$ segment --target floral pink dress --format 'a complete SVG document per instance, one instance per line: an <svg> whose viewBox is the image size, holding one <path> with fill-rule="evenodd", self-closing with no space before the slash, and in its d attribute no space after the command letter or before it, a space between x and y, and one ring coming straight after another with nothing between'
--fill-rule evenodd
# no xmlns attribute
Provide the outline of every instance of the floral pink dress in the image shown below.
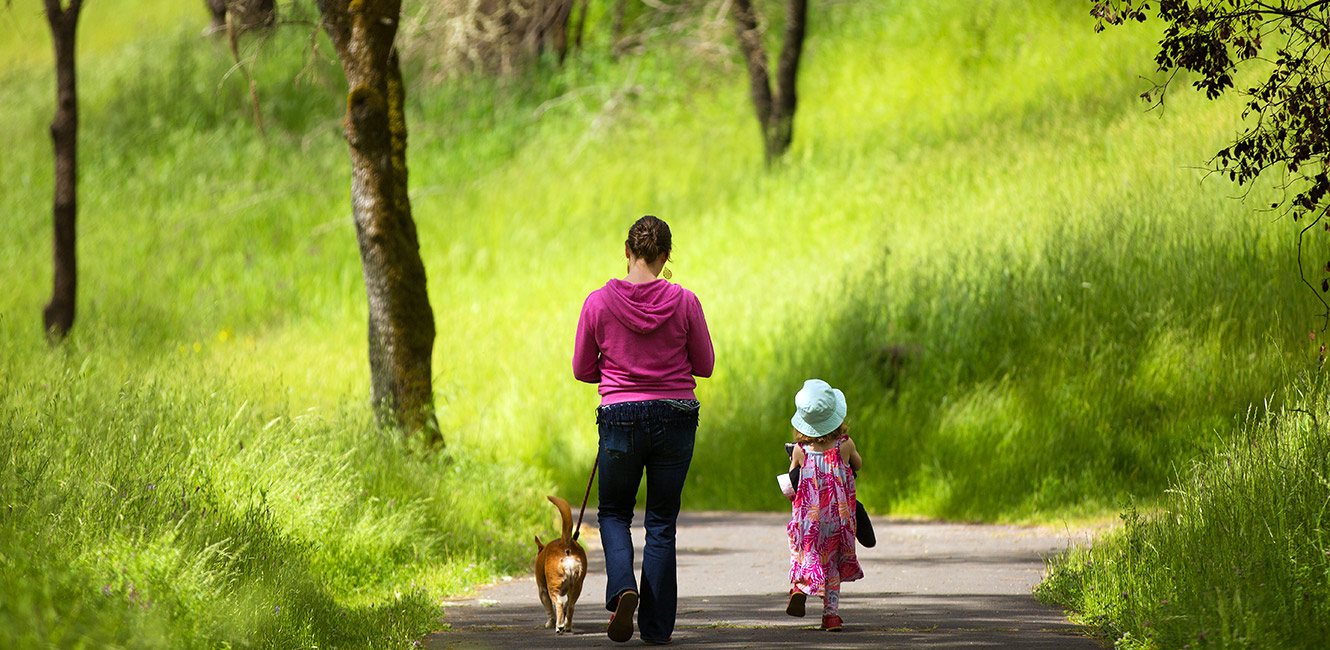
<svg viewBox="0 0 1330 650"><path fill-rule="evenodd" d="M856 508L855 481L848 462L840 457L840 446L849 437L843 434L836 442L836 446L823 452L813 451L802 445L805 456L792 509L792 519L787 527L791 556L790 580L800 591L813 596L821 594L825 584L837 588L840 582L858 580L864 575L857 559L855 547L855 514Z"/></svg>

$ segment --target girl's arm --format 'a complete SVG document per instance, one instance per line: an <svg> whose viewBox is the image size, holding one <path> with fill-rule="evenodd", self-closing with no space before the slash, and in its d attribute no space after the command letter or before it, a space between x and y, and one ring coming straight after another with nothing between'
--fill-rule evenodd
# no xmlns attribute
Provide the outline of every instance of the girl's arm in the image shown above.
<svg viewBox="0 0 1330 650"><path fill-rule="evenodd" d="M847 438L841 447L842 454L847 458L853 471L859 472L862 465L862 460L856 448L852 439Z"/></svg>

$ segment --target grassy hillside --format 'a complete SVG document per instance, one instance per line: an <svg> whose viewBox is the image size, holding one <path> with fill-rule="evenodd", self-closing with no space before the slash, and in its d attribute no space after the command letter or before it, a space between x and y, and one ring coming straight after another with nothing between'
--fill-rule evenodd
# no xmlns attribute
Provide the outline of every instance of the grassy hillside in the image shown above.
<svg viewBox="0 0 1330 650"><path fill-rule="evenodd" d="M1155 499L1175 467L1226 441L1242 415L1310 363L1314 301L1294 275L1291 225L1254 212L1271 190L1257 187L1246 204L1229 198L1240 190L1193 168L1237 129L1234 107L1178 92L1163 111L1144 113L1139 75L1150 69L1150 25L1096 36L1081 2L873 2L815 7L802 75L794 146L785 165L765 171L739 61L666 44L616 62L598 53L505 81L457 80L409 88L411 194L438 327L434 388L449 453L431 457L368 425L364 295L348 206L349 166L339 127L344 86L328 45L297 25L249 47L271 136L262 140L250 118L245 87L221 44L198 37L206 16L159 0L138 0L81 26L80 304L73 339L48 352L38 323L50 286L49 236L51 72L39 15L10 9L11 36L0 37L0 79L6 90L0 210L10 218L0 249L9 290L0 293L0 421L7 447L0 484L6 593L27 585L25 599L0 607L13 639L99 646L146 638L162 645L397 645L430 625L433 598L523 565L531 530L553 527L541 493L578 494L595 452L594 388L571 380L571 337L583 296L621 271L625 228L644 212L663 216L675 231L674 279L700 295L717 346L717 375L699 383L705 413L685 501L689 507L776 509L793 392L817 375L846 390L853 433L866 460L860 495L873 511L1009 521L1100 515L1130 494ZM68 540L47 556L32 551L54 538Z"/></svg>

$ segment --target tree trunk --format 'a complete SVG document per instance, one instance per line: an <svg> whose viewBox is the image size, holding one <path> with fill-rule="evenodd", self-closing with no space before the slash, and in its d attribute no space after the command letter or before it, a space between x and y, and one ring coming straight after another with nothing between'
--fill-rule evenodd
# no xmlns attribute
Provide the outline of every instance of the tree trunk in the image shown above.
<svg viewBox="0 0 1330 650"><path fill-rule="evenodd" d="M542 0L535 5L541 7L536 36L538 40L537 55L541 52L547 44L556 52L560 66L565 61L568 50L568 26L573 8L573 0Z"/></svg>
<svg viewBox="0 0 1330 650"><path fill-rule="evenodd" d="M577 19L574 30L574 44L573 46L575 50L581 50L582 46L583 35L588 9L589 0L580 0L580 6Z"/></svg>
<svg viewBox="0 0 1330 650"><path fill-rule="evenodd" d="M734 0L734 16L736 24L736 35L747 64L750 82L750 95L762 134L766 161L769 166L787 151L792 141L792 126L797 102L796 83L806 25L807 0L787 0L787 20L782 49L777 69L776 87L773 93L765 49L756 11L750 0Z"/></svg>
<svg viewBox="0 0 1330 650"><path fill-rule="evenodd" d="M734 0L734 15L736 23L736 36L746 60L750 83L750 96L762 135L766 160L769 165L774 159L772 124L773 98L769 80L767 57L758 23L756 11L752 5L751 0Z"/></svg>
<svg viewBox="0 0 1330 650"><path fill-rule="evenodd" d="M45 329L52 345L58 342L68 334L74 320L77 277L75 240L76 228L77 135L78 119L75 68L75 35L82 0L70 0L67 8L62 9L60 0L44 0L45 11L51 28L55 52L57 88L55 116L50 126L55 162L53 213L54 227L54 275L52 296L43 313Z"/></svg>
<svg viewBox="0 0 1330 650"><path fill-rule="evenodd" d="M207 33L219 33L226 29L226 0L205 0L212 19Z"/></svg>
<svg viewBox="0 0 1330 650"><path fill-rule="evenodd" d="M381 420L393 423L409 433L421 432L431 443L443 443L433 408L431 357L436 328L426 288L426 277L407 191L405 95L399 61L393 43L400 16L400 0L318 0L324 26L339 55L349 86L345 131L352 163L352 205L369 306L368 341L373 404Z"/></svg>
<svg viewBox="0 0 1330 650"><path fill-rule="evenodd" d="M783 155L788 149L792 141L793 122L796 106L796 84L806 24L807 0L787 0L787 19L783 45L777 67L776 86L771 127L770 131L774 140L772 148L776 157Z"/></svg>
<svg viewBox="0 0 1330 650"><path fill-rule="evenodd" d="M241 32L256 28L273 24L275 20L275 11L274 0L205 0L212 17L209 33L219 33L227 28L227 18L230 13L232 27Z"/></svg>
<svg viewBox="0 0 1330 650"><path fill-rule="evenodd" d="M612 55L616 58L620 57L621 51L620 43L624 35L626 7L626 0L616 0L614 10L612 29Z"/></svg>

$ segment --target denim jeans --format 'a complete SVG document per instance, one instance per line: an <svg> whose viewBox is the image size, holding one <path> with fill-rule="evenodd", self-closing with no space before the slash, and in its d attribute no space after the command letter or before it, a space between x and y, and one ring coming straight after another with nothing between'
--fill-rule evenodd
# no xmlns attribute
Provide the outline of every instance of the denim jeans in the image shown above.
<svg viewBox="0 0 1330 650"><path fill-rule="evenodd" d="M642 640L661 642L669 639L675 626L677 603L675 524L680 510L682 490L692 456L700 409L695 401L655 400L607 405L596 409L599 432L599 525L607 572L606 608L614 612L620 594L629 589L639 592L638 626ZM634 579L634 552L630 530L643 470L647 478L644 549L640 589Z"/></svg>

